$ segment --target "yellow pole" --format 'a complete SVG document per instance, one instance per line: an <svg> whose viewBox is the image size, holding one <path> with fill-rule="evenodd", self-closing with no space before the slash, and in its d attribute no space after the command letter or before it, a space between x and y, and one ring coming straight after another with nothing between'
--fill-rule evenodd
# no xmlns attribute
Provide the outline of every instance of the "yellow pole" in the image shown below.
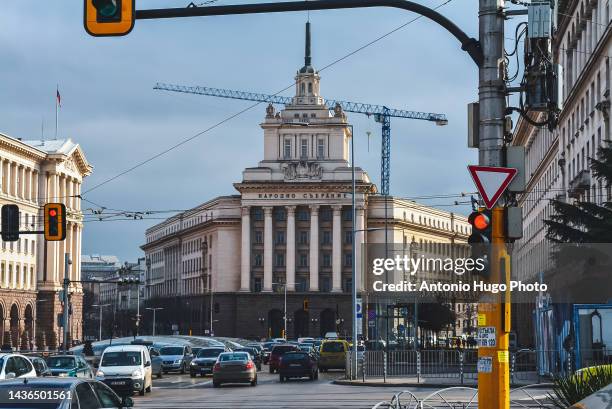
<svg viewBox="0 0 612 409"><path fill-rule="evenodd" d="M478 304L478 324L479 330L492 335L494 330L495 345L479 346L478 352L479 362L478 385L478 398L481 405L486 402L486 407L490 409L509 409L509 394L510 390L509 381L509 354L508 350L510 326L510 304L509 291L496 294L487 293L490 302ZM492 210L492 240L490 254L490 275L489 282L493 284L504 283L509 287L510 273L510 258L507 252L504 224L504 208L497 207Z"/></svg>

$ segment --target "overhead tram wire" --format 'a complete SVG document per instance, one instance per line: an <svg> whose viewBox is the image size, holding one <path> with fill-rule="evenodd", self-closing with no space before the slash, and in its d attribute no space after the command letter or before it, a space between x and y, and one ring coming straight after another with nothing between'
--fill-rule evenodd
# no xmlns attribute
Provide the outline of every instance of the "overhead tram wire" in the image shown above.
<svg viewBox="0 0 612 409"><path fill-rule="evenodd" d="M260 105L263 102L256 102L237 112L219 121L207 128L193 135L182 140L177 143L142 161L97 184L81 193L85 194L97 189L119 178L124 175L133 171L178 148L212 130L222 125ZM324 66L317 71L321 72L356 54L366 48L378 42L422 18L424 16L418 15L412 19L382 35ZM271 95L275 96L295 86L295 81L293 83ZM446 0L437 6L432 8L432 10L437 10L453 1L454 0Z"/></svg>

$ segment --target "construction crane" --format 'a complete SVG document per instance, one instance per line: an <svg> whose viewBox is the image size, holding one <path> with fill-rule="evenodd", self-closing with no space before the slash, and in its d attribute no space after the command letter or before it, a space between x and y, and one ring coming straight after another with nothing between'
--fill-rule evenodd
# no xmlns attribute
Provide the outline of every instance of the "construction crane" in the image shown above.
<svg viewBox="0 0 612 409"><path fill-rule="evenodd" d="M391 151L391 125L390 121L391 117L430 121L442 126L448 123L446 116L442 114L419 112L388 108L384 106L353 102L332 100L325 100L327 106L331 111L338 103L345 112L359 113L374 117L375 121L382 124L381 174L381 195L389 196ZM289 105L293 98L282 96L215 88L200 86L186 86L161 83L157 83L153 89L192 94L203 95L234 99L254 101L282 105Z"/></svg>

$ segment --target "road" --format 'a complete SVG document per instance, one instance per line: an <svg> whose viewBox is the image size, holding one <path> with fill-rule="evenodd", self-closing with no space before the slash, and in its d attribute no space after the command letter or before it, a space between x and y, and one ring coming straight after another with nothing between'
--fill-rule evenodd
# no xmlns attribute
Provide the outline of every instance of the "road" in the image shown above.
<svg viewBox="0 0 612 409"><path fill-rule="evenodd" d="M343 372L335 372L321 373L317 381L295 380L281 384L277 375L269 374L266 367L258 374L258 384L255 388L248 385L228 385L213 389L211 378L191 378L187 375L169 374L160 379L155 379L152 392L143 397L134 396L135 409L154 408L228 408L257 409L302 408L306 409L325 408L370 408L378 402L390 399L393 394L403 389L410 389L418 398L422 398L439 389L434 388L361 387L336 385L331 382L337 378L343 376ZM451 394L452 399L469 400L468 392L460 390ZM542 396L545 392L541 391L536 394ZM434 406L444 408L449 406Z"/></svg>

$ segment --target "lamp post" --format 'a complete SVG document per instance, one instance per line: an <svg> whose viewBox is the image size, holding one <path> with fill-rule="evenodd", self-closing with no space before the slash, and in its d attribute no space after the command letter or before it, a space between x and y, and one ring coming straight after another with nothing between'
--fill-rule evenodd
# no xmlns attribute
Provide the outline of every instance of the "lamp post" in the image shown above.
<svg viewBox="0 0 612 409"><path fill-rule="evenodd" d="M282 285L284 288L284 318L283 316L284 322L284 331L283 329L285 341L287 338L287 320L288 322L287 313L287 285L295 285L295 283L271 283L274 285Z"/></svg>
<svg viewBox="0 0 612 409"><path fill-rule="evenodd" d="M103 307L106 307L112 305L107 303L108 304L93 304L92 307L99 308L99 337L98 341L101 341L102 339L102 317Z"/></svg>
<svg viewBox="0 0 612 409"><path fill-rule="evenodd" d="M350 147L351 165L352 193L352 264L352 314L352 337L353 343L351 359L352 363L351 363L353 370L351 370L352 375L356 373L357 365L357 299L356 252L356 242L355 238L356 228L356 189L355 168L354 145L354 133L353 126L349 124L351 141Z"/></svg>
<svg viewBox="0 0 612 409"><path fill-rule="evenodd" d="M145 309L150 310L154 311L153 312L153 321L152 336L155 336L156 320L156 311L158 310L162 310L165 308L161 307L148 307Z"/></svg>

